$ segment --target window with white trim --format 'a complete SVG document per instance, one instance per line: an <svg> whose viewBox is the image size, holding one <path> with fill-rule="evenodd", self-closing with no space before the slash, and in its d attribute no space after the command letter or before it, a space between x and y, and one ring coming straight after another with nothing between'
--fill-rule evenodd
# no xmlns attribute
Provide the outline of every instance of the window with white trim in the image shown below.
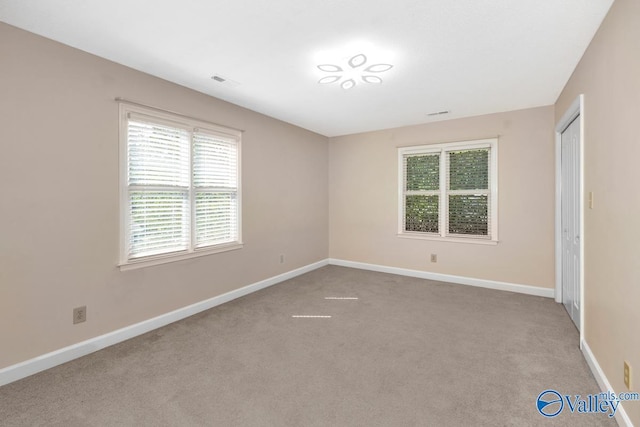
<svg viewBox="0 0 640 427"><path fill-rule="evenodd" d="M240 205L240 154L241 132L197 120L122 103L120 107L121 121L120 163L121 171L121 266L159 263L233 249L241 248Z"/></svg>
<svg viewBox="0 0 640 427"><path fill-rule="evenodd" d="M482 140L399 148L399 236L410 237L440 239L481 243L497 243L497 139Z"/></svg>

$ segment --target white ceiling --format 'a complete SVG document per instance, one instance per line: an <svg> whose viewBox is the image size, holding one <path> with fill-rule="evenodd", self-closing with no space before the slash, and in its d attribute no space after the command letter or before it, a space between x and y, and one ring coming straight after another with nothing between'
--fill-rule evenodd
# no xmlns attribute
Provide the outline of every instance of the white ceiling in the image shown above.
<svg viewBox="0 0 640 427"><path fill-rule="evenodd" d="M332 136L553 104L614 0L195 0L0 0L0 20L27 30L111 60L328 136ZM384 80L382 84L360 84L346 92L336 83L321 86L317 81L328 74L316 68L322 62L345 63L351 56L362 53L368 57L368 63L393 63L392 70L379 74ZM234 82L221 84L210 78L217 73ZM427 113L451 109L451 113L433 118Z"/></svg>

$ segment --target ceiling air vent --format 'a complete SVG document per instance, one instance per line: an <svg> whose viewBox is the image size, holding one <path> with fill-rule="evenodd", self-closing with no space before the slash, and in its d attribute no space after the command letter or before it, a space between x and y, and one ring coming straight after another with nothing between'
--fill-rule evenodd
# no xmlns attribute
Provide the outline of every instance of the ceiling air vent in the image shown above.
<svg viewBox="0 0 640 427"><path fill-rule="evenodd" d="M234 88L240 86L240 83L219 74L215 74L211 76L212 81L213 80L224 87L225 86L230 88Z"/></svg>
<svg viewBox="0 0 640 427"><path fill-rule="evenodd" d="M428 113L427 116L431 117L436 116L448 114L450 113L450 110L443 110L443 111Z"/></svg>

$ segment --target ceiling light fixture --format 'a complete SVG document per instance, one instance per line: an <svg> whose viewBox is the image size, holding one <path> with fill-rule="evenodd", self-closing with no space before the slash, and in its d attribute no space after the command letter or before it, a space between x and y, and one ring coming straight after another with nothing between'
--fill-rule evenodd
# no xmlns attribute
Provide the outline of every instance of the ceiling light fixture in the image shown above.
<svg viewBox="0 0 640 427"><path fill-rule="evenodd" d="M342 72L343 70L342 68L336 65L330 64L320 64L322 65L318 65L318 68L323 71L328 72Z"/></svg>
<svg viewBox="0 0 640 427"><path fill-rule="evenodd" d="M341 77L339 76L328 76L321 79L320 79L318 83L322 84L326 84L333 83L339 80L340 80Z"/></svg>
<svg viewBox="0 0 640 427"><path fill-rule="evenodd" d="M331 73L331 75L323 77L317 82L320 84L329 84L341 81L340 85L344 90L348 90L356 86L358 82L373 84L380 84L384 81L377 75L371 75L371 73L382 73L390 70L394 65L382 63L369 65L367 68L363 68L366 64L368 59L364 54L360 53L349 58L346 64L342 66L328 63L318 65L317 68L322 71L327 73Z"/></svg>
<svg viewBox="0 0 640 427"><path fill-rule="evenodd" d="M346 80L341 83L341 87L346 90L353 88L356 84L356 83L353 79L349 79L347 80Z"/></svg>

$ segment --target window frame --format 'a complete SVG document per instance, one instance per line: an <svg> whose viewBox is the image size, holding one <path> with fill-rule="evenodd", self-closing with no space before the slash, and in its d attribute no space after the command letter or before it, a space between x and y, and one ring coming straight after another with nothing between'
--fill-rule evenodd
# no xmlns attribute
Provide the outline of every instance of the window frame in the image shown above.
<svg viewBox="0 0 640 427"><path fill-rule="evenodd" d="M451 142L422 145L416 146L398 147L398 237L416 239L492 245L498 244L498 138L488 138L476 140ZM489 199L489 213L488 224L490 233L488 237L475 235L449 234L448 229L449 214L448 207L448 199L449 191L447 187L447 152L454 151L480 149L489 147L489 187L488 191ZM409 155L419 155L421 154L440 154L439 171L439 190L435 190L439 195L438 218L438 233L434 233L405 230L405 196L406 188L404 164L404 156Z"/></svg>
<svg viewBox="0 0 640 427"><path fill-rule="evenodd" d="M119 211L120 227L119 260L118 267L123 271L172 262L239 249L243 247L242 228L242 131L222 126L201 120L149 107L121 101L119 105ZM189 185L188 189L189 205L189 240L188 249L134 258L128 258L128 245L130 234L128 166L128 123L131 113L135 116L143 116L159 124L172 126L188 130L190 134L189 147ZM218 136L222 139L235 141L237 149L237 239L231 242L197 247L195 239L195 200L196 188L193 178L193 160L194 134L197 132Z"/></svg>

